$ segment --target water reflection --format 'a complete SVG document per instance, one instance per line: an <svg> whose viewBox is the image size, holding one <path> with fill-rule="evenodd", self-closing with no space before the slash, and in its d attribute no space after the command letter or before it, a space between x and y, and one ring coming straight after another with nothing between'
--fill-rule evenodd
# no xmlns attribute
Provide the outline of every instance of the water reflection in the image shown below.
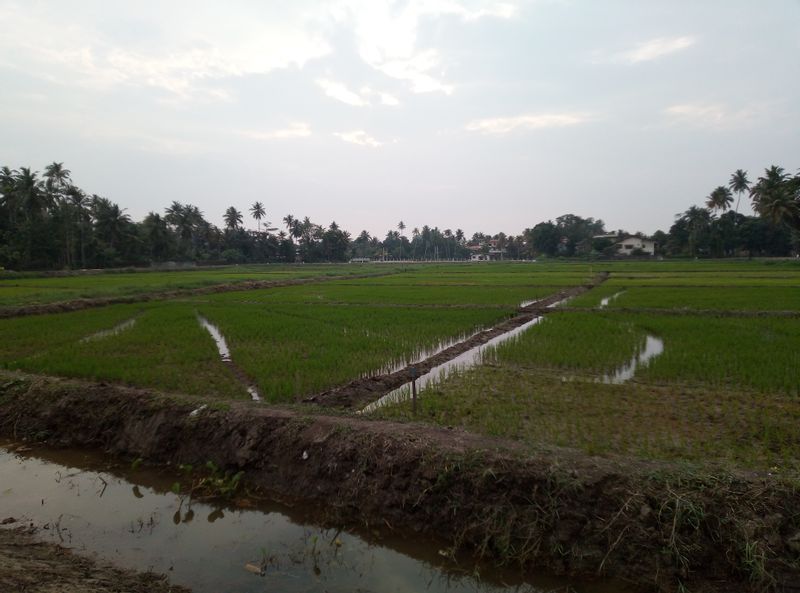
<svg viewBox="0 0 800 593"><path fill-rule="evenodd" d="M79 340L80 344L103 339L109 337L115 336L133 327L137 321L137 317L133 317L118 324L110 329L98 331Z"/></svg>
<svg viewBox="0 0 800 593"><path fill-rule="evenodd" d="M443 381L453 372L460 372L482 363L484 351L513 338L541 321L543 317L536 317L531 320L507 332L494 337L485 343L464 352L452 359L434 367L429 371L416 379L417 389L421 391L431 384ZM411 396L411 381L366 406L358 413L369 414L382 407L408 400Z"/></svg>
<svg viewBox="0 0 800 593"><path fill-rule="evenodd" d="M104 458L73 451L37 451L35 457L0 447L0 505L3 517L16 517L17 524L30 522L40 527L39 536L128 568L168 573L173 582L191 587L195 593L287 591L373 591L377 593L430 591L499 593L557 591L594 592L622 590L605 582L585 586L549 577L526 582L514 573L485 568L477 577L478 569L470 565L464 568L443 557L435 546L407 540L383 540L387 545L376 545L357 535L304 523L296 512L267 503L261 508L234 508L194 501L168 492L173 476L146 469L109 468Z"/></svg>

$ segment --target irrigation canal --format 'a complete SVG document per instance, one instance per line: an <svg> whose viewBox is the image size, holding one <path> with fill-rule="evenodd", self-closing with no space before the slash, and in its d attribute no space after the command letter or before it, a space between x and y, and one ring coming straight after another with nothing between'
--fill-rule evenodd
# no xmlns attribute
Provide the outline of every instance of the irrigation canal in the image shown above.
<svg viewBox="0 0 800 593"><path fill-rule="evenodd" d="M601 581L585 583L550 577L522 578L518 573L454 560L432 543L409 540L390 534L358 534L310 525L300 509L263 501L243 509L188 500L169 490L177 478L166 471L122 465L101 454L78 450L31 449L0 441L0 519L11 517L17 520L6 528L27 524L38 528L36 536L126 568L166 573L174 583L190 587L197 593L237 592L364 591L390 593L430 591L503 593L510 592L540 593L562 591L577 593L621 593L632 590L617 583Z"/></svg>

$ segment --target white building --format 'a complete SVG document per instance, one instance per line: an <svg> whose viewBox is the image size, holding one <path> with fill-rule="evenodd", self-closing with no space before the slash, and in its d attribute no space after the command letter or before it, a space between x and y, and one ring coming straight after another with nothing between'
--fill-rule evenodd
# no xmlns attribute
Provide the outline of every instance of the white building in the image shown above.
<svg viewBox="0 0 800 593"><path fill-rule="evenodd" d="M631 255L635 250L638 254L655 255L655 241L634 236L628 236L615 244L619 255Z"/></svg>

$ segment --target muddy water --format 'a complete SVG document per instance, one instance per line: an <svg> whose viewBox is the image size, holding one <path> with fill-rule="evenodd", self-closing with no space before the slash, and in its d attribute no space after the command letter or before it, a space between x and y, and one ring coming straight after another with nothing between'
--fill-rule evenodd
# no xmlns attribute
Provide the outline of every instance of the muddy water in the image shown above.
<svg viewBox="0 0 800 593"><path fill-rule="evenodd" d="M503 334L496 336L485 343L466 351L452 359L434 367L429 371L416 379L416 385L419 392L430 384L442 381L453 372L459 372L477 365L482 362L484 351L515 337L542 320L542 317L536 317L531 320ZM408 382L360 410L360 414L368 414L384 406L408 400L411 396L411 382Z"/></svg>
<svg viewBox="0 0 800 593"><path fill-rule="evenodd" d="M587 584L546 577L522 579L518 574L446 559L437 546L373 534L370 539L351 533L321 528L305 522L301 511L267 503L247 510L189 501L168 491L176 477L160 472L115 465L105 457L83 451L14 450L14 445L0 442L0 519L11 517L39 528L38 536L127 568L167 573L172 582L191 587L197 593L250 593L276 591L287 593L307 591L398 593L424 591L508 593L519 591L529 592L620 593L632 590L609 582Z"/></svg>

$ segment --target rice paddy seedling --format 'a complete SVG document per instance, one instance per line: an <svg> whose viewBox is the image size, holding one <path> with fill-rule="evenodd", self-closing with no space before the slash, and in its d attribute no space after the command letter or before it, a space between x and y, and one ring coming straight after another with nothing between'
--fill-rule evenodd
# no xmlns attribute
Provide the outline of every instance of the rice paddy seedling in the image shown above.
<svg viewBox="0 0 800 593"><path fill-rule="evenodd" d="M759 286L755 287L677 288L671 287L628 287L623 295L609 304L609 308L653 308L676 309L767 311L782 310L800 310L800 286ZM607 292L614 287L603 287Z"/></svg>
<svg viewBox="0 0 800 593"><path fill-rule="evenodd" d="M231 349L233 359L256 381L263 396L270 402L291 401L298 397L319 392L364 376L392 370L425 355L426 351L500 321L505 315L496 309L409 309L365 306L354 308L317 305L303 306L235 307L228 306L200 305L200 312L219 327Z"/></svg>
<svg viewBox="0 0 800 593"><path fill-rule="evenodd" d="M199 324L193 306L169 304L159 306L150 304L138 317L135 325L117 334L100 340L78 341L81 336L76 334L52 344L42 339L40 351L23 358L18 356L6 363L7 367L33 372L64 376L113 381L135 386L202 395L250 398L231 372L221 361L213 340ZM101 329L111 328L107 311L127 309L127 315L131 315L133 305L81 312L85 319ZM9 321L36 323L42 317L28 317ZM94 315L104 322L101 328L99 321L92 320Z"/></svg>
<svg viewBox="0 0 800 593"><path fill-rule="evenodd" d="M494 306L513 310L523 301L543 297L555 292L553 287L532 286L528 287L510 286L498 286L489 288L482 286L439 286L435 285L417 286L401 285L397 286L344 283L334 281L318 284L249 291L242 293L225 293L202 298L201 300L219 303L228 303L285 304L292 303L315 304L328 304L343 303L357 305L436 305L449 306L454 305L488 307Z"/></svg>
<svg viewBox="0 0 800 593"><path fill-rule="evenodd" d="M153 293L256 280L275 280L312 277L326 277L392 271L374 266L360 267L345 265L282 266L278 265L248 266L230 266L217 268L163 272L147 271L121 273L115 272L91 273L46 277L32 277L28 275L0 277L0 307L37 304L76 299L135 295L145 293Z"/></svg>
<svg viewBox="0 0 800 593"><path fill-rule="evenodd" d="M121 305L107 308L66 313L5 319L0 319L0 364L6 366L14 361L38 355L50 349L77 344L80 340L100 331L107 330L136 315L143 308L138 305Z"/></svg>
<svg viewBox="0 0 800 593"><path fill-rule="evenodd" d="M741 388L779 392L796 395L800 394L800 350L797 345L800 334L800 319L750 318L718 318L706 316L699 320L691 317L662 315L646 316L629 316L631 322L649 332L655 333L664 340L665 351L639 374L643 380L668 381L688 381L725 388Z"/></svg>
<svg viewBox="0 0 800 593"><path fill-rule="evenodd" d="M800 443L796 437L796 427L800 419L800 399L778 393L756 394L750 391L729 389L717 390L701 386L644 384L636 382L614 385L562 380L561 373L503 363L472 369L422 393L419 398L417 415L412 417L410 401L384 408L375 413L374 417L423 421L444 426L457 426L486 435L517 439L534 446L576 448L593 455L619 454L645 458L721 464L727 466L786 472L800 470Z"/></svg>
<svg viewBox="0 0 800 593"><path fill-rule="evenodd" d="M644 344L646 336L643 330L627 320L593 313L569 313L547 316L540 323L490 351L485 358L493 362L508 363L525 367L553 367L591 371L602 373L612 371L629 360Z"/></svg>

